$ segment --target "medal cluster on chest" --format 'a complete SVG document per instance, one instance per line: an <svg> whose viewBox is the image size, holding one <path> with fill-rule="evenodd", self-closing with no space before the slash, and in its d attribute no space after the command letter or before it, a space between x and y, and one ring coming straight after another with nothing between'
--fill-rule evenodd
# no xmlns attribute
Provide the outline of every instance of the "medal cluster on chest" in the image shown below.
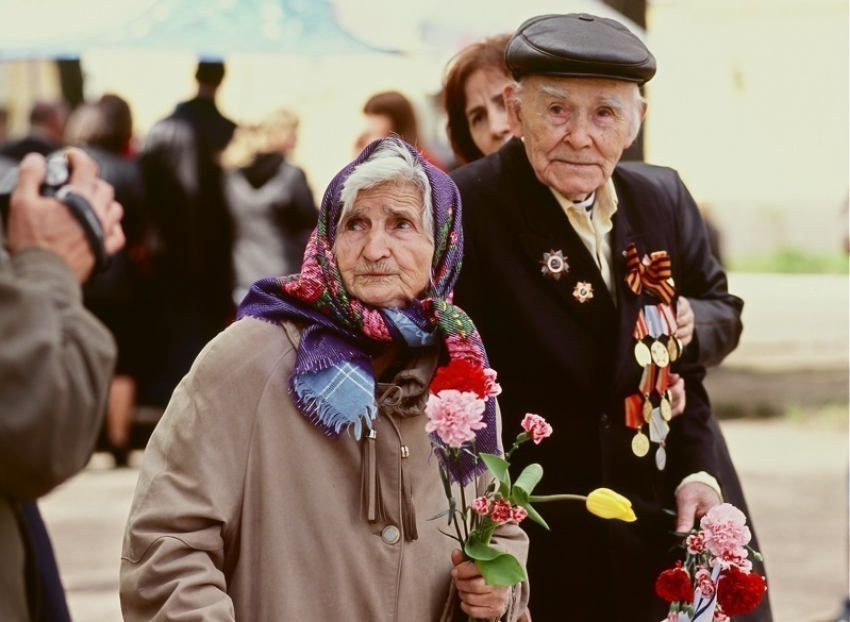
<svg viewBox="0 0 850 622"><path fill-rule="evenodd" d="M652 443L656 445L655 460L658 470L664 470L666 463L666 439L669 432L669 422L672 417L672 397L670 389L670 365L681 356L683 346L676 333L678 328L673 304L662 303L654 305L646 305L640 310L633 334L634 342L633 351L636 362L642 369L638 392L626 398L625 409L626 426L637 430L632 442L632 452L639 457L644 457L651 451Z"/></svg>

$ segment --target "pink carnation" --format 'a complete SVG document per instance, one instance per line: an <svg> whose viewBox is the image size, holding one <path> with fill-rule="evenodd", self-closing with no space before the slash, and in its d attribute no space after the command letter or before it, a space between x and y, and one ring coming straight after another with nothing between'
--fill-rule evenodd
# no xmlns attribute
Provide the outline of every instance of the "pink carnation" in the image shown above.
<svg viewBox="0 0 850 622"><path fill-rule="evenodd" d="M501 498L500 500L493 503L491 510L490 518L495 522L502 524L509 520L512 516L511 507L510 503Z"/></svg>
<svg viewBox="0 0 850 622"><path fill-rule="evenodd" d="M425 408L425 413L429 420L425 427L427 432L436 432L437 436L449 447L458 448L475 437L475 431L486 427L486 423L482 420L485 409L485 401L472 392L462 392L452 389L441 390L438 396L431 393Z"/></svg>
<svg viewBox="0 0 850 622"><path fill-rule="evenodd" d="M746 557L745 545L749 543L751 536L750 530L746 525L746 519L743 513L731 504L725 503L711 508L701 520L700 525L705 537L705 546L713 555L722 557L726 555Z"/></svg>
<svg viewBox="0 0 850 622"><path fill-rule="evenodd" d="M520 425L527 433L531 435L532 439L535 444L539 444L544 439L548 437L552 434L553 430L552 426L546 422L544 418L535 414L527 413Z"/></svg>
<svg viewBox="0 0 850 622"><path fill-rule="evenodd" d="M488 499L484 496L480 496L473 501L471 506L473 510L478 514L483 516L488 514L489 510L489 504Z"/></svg>
<svg viewBox="0 0 850 622"><path fill-rule="evenodd" d="M712 622L729 622L730 618L721 611L719 609L715 609Z"/></svg>
<svg viewBox="0 0 850 622"><path fill-rule="evenodd" d="M697 555L701 554L706 550L705 541L705 533L701 531L696 534L686 537L686 543L687 549L689 553Z"/></svg>
<svg viewBox="0 0 850 622"><path fill-rule="evenodd" d="M496 382L497 372L491 368L484 368L485 382L485 389L487 397L495 397L502 393L502 387Z"/></svg>
<svg viewBox="0 0 850 622"><path fill-rule="evenodd" d="M529 515L525 508L519 506L515 506L512 510L512 518L518 523L523 521Z"/></svg>
<svg viewBox="0 0 850 622"><path fill-rule="evenodd" d="M711 574L705 569L699 569L695 575L696 587L704 597L710 598L716 593L716 585L711 578Z"/></svg>

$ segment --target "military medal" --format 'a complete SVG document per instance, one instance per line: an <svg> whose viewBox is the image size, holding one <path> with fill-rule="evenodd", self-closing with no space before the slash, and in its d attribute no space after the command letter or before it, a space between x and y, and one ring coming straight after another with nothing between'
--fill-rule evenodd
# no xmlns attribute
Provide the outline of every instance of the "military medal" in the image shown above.
<svg viewBox="0 0 850 622"><path fill-rule="evenodd" d="M669 354L666 346L661 341L655 340L650 348L651 358L652 360L658 367L665 368L669 365L670 361Z"/></svg>
<svg viewBox="0 0 850 622"><path fill-rule="evenodd" d="M682 353L683 347L677 335L678 325L675 314L671 305L663 304L658 305L668 329L666 333L670 336L667 345L669 359L671 363L676 361Z"/></svg>
<svg viewBox="0 0 850 622"><path fill-rule="evenodd" d="M660 411L661 415L664 420L669 422L672 417L672 408L670 403L666 397L662 397L660 403Z"/></svg>
<svg viewBox="0 0 850 622"><path fill-rule="evenodd" d="M583 303L593 298L593 289L591 284L580 280L575 286L573 292L573 296L579 303Z"/></svg>
<svg viewBox="0 0 850 622"><path fill-rule="evenodd" d="M656 466L659 471L663 471L666 466L666 452L665 445L661 444L658 448L656 452L655 457Z"/></svg>
<svg viewBox="0 0 850 622"><path fill-rule="evenodd" d="M542 264L541 272L545 277L559 280L561 276L569 271L569 266L566 259L561 250L552 250L543 253L543 260L538 263Z"/></svg>
<svg viewBox="0 0 850 622"><path fill-rule="evenodd" d="M650 447L650 442L646 435L641 431L639 430L635 436L633 437L631 445L634 455L638 457L643 457L648 454Z"/></svg>
<svg viewBox="0 0 850 622"><path fill-rule="evenodd" d="M641 367L646 368L652 361L651 353L649 348L643 340L648 334L648 330L645 318L642 309L639 313L637 321L633 332L633 336L636 340L634 347L634 355L637 362Z"/></svg>

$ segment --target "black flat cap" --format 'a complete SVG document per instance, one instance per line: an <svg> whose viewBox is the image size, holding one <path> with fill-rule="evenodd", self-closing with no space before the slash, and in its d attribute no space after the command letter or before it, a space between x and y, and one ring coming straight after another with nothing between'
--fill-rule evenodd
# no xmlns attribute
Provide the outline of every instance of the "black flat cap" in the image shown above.
<svg viewBox="0 0 850 622"><path fill-rule="evenodd" d="M639 38L623 25L615 20L586 14L568 14L564 15L547 15L531 18L522 24L509 42L506 51L506 63L515 79L531 74L570 77L605 78L634 82L642 85L651 79L656 71L656 60Z"/></svg>

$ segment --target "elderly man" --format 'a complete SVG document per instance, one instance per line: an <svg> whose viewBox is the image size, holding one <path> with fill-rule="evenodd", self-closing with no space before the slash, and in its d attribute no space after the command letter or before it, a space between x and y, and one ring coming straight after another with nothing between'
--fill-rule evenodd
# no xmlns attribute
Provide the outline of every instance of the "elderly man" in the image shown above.
<svg viewBox="0 0 850 622"><path fill-rule="evenodd" d="M600 620L624 622L656 622L666 615L666 603L654 595L654 580L671 563L670 550L680 539L671 532L686 531L711 507L720 502L708 400L701 383L704 372L677 335L675 304L679 295L739 307L740 301L728 293L725 274L711 255L696 205L674 170L618 163L623 152L635 139L647 109L638 89L655 74L655 60L639 39L615 20L575 14L535 17L522 25L507 46L506 61L516 81L504 89L513 139L498 152L453 173L463 199L466 253L456 298L476 322L504 389L500 399L506 432L510 435L525 412L537 412L552 421L555 435L526 458L541 463L546 473L539 493L584 493L599 486L611 487L632 499L639 520L632 524L606 524L565 504L540 507L553 532L530 528L532 541L529 568L532 590L530 610L536 620ZM686 381L686 403L671 404L671 367ZM685 412L670 421L671 407Z"/></svg>

